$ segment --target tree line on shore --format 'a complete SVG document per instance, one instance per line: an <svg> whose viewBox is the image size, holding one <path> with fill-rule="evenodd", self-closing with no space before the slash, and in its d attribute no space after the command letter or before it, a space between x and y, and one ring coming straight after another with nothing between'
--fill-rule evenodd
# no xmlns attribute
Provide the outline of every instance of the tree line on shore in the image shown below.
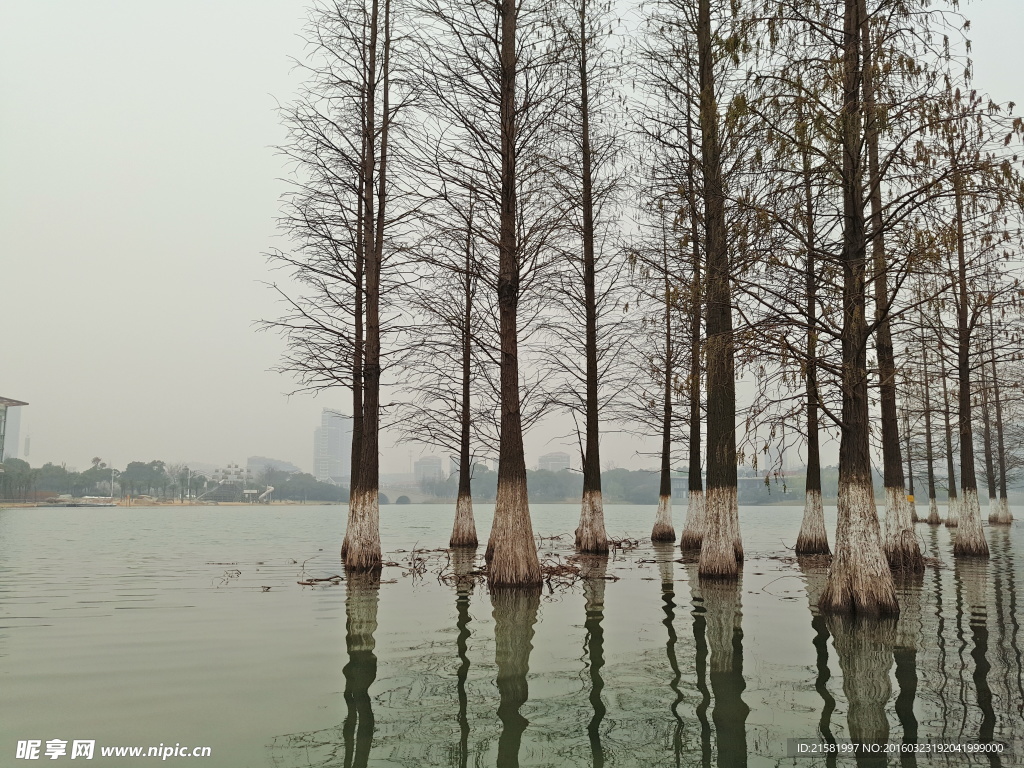
<svg viewBox="0 0 1024 768"><path fill-rule="evenodd" d="M679 545L699 553L700 577L736 580L744 555L738 515L738 465L778 474L787 446L806 458L805 515L796 550L802 554L831 554L822 514L820 444L839 442L836 546L819 606L824 613L892 614L899 611L892 573L924 570L907 484L925 472L931 506L943 456L955 556L986 557L974 453L984 447L993 525L1010 522L1005 489L1019 446L1009 425L1020 411L1021 356L1019 263L1024 186L1018 153L1024 122L978 89L971 76L969 23L956 6L921 0L658 0L640 7L636 26L622 25L611 4L586 0L478 4L439 0L337 0L313 4L306 29L305 86L281 114L289 136L280 149L295 169L279 220L292 245L269 255L294 281L277 287L285 314L267 324L287 341L281 369L297 376L302 389L347 388L353 403L352 493L342 555L350 572L381 568L378 503L380 430L391 425L407 440L447 450L460 464L451 547L477 547L470 480L476 457L498 457L494 521L484 556L494 588L536 585L542 580L529 513L522 432L556 411L572 417L582 462L581 511L575 539L579 552L607 553L600 461L601 429L660 436L662 472L652 539L675 541L669 470L675 457L689 462L687 514ZM882 528L872 489L872 452L881 454L886 504Z"/></svg>
<svg viewBox="0 0 1024 768"><path fill-rule="evenodd" d="M98 457L94 457L89 468L83 471L69 470L66 466L49 463L33 468L23 459L11 458L5 460L0 478L0 499L12 501L22 500L27 501L66 494L75 497L96 495L110 498L145 495L161 499L201 499L214 491L221 484L235 481L223 471L208 473L196 472L183 463L168 463L159 460L129 462L123 470L116 470ZM273 498L278 500L343 502L348 500L348 489L332 484L320 482L308 473L279 471L269 468L255 475L242 476L247 486L262 492L273 486Z"/></svg>

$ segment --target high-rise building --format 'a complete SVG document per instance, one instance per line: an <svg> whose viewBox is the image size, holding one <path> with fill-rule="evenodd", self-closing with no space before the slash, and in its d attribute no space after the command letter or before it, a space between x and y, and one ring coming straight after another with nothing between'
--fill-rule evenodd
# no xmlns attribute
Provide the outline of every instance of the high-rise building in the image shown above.
<svg viewBox="0 0 1024 768"><path fill-rule="evenodd" d="M551 452L540 457L538 461L538 470L547 470L553 472L557 472L562 470L571 468L570 457L568 453L562 452Z"/></svg>
<svg viewBox="0 0 1024 768"><path fill-rule="evenodd" d="M17 458L19 454L18 447L20 427L20 407L27 405L27 403L9 398L0 397L0 461L10 458Z"/></svg>
<svg viewBox="0 0 1024 768"><path fill-rule="evenodd" d="M430 481L435 481L444 479L442 459L436 456L426 456L416 461L413 466L415 482L419 484Z"/></svg>
<svg viewBox="0 0 1024 768"><path fill-rule="evenodd" d="M318 481L339 484L349 483L351 471L352 430L353 418L338 411L324 408L321 417L321 426L314 430L314 476Z"/></svg>

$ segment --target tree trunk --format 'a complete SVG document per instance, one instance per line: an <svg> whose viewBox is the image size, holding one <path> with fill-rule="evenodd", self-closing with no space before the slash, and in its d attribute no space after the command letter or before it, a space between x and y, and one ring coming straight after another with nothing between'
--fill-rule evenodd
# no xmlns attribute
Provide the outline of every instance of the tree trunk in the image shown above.
<svg viewBox="0 0 1024 768"><path fill-rule="evenodd" d="M604 520L599 449L597 327L594 206L593 199L592 159L590 138L587 33L587 13L588 3L584 0L580 6L580 59L579 64L580 86L582 169L582 201L586 352L586 446L583 461L583 492L580 521L575 536L576 549L585 552L607 554L609 546Z"/></svg>
<svg viewBox="0 0 1024 768"><path fill-rule="evenodd" d="M355 492L350 494L350 522L344 568L349 571L375 571L383 567L379 533L379 408L381 371L380 354L380 282L382 268L389 112L390 0L384 0L384 37L380 160L377 169L378 188L374 190L376 126L375 117L377 83L377 45L379 18L379 3L374 0L371 11L370 43L368 52L366 96L367 112L365 140L368 151L364 159L363 188L365 222L364 239L366 294L365 298L366 332L363 366L363 418L358 480L354 484ZM373 209L376 191L377 210Z"/></svg>
<svg viewBox="0 0 1024 768"><path fill-rule="evenodd" d="M815 240L813 194L811 182L809 157L805 151L803 155L806 254L805 269L806 315L807 330L806 345L807 354L805 379L806 396L807 465L806 470L804 515L795 547L797 555L831 554L825 525L821 492L817 373L817 303L817 282L815 256Z"/></svg>
<svg viewBox="0 0 1024 768"><path fill-rule="evenodd" d="M921 522L917 514L916 507L912 450L912 440L910 424L909 404L907 403L905 397L903 409L903 433L906 445L907 475L907 489L908 493L907 498L911 513L911 522L915 524Z"/></svg>
<svg viewBox="0 0 1024 768"><path fill-rule="evenodd" d="M884 488L886 500L886 522L885 553L891 568L902 571L924 572L924 561L914 533L903 472L896 395L896 369L890 323L888 317L889 292L884 238L882 228L882 200L874 78L875 74L870 27L867 23L866 4L860 10L864 15L862 28L864 109L866 115L865 134L868 153L869 197L871 212L871 233L876 319L875 337L879 377Z"/></svg>
<svg viewBox="0 0 1024 768"><path fill-rule="evenodd" d="M992 440L991 414L989 384L985 364L980 367L980 376L983 453L985 464L985 473L988 496L989 518L990 522L997 515L998 509Z"/></svg>
<svg viewBox="0 0 1024 768"><path fill-rule="evenodd" d="M478 541L473 511L471 488L470 436L471 420L470 398L472 337L472 312L474 267L472 257L472 203L470 203L470 224L467 234L464 280L464 309L462 321L462 384L460 421L459 484L456 505L456 514L449 546L477 548Z"/></svg>
<svg viewBox="0 0 1024 768"><path fill-rule="evenodd" d="M715 93L713 43L710 19L710 0L699 0L697 33L700 93L701 158L704 183L707 329L707 409L708 415L706 523L698 570L702 578L738 579L743 554L738 522L735 417L735 380L730 266L725 227L725 205L719 140L718 111Z"/></svg>
<svg viewBox="0 0 1024 768"><path fill-rule="evenodd" d="M871 476L866 349L868 340L865 306L866 245L862 182L860 94L860 34L867 21L859 0L845 0L844 29L844 105L841 117L843 163L842 180L844 204L843 244L841 257L843 270L842 383L842 423L839 458L838 513L836 547L828 582L819 606L822 613L843 613L873 615L898 613L898 605L893 581L883 550Z"/></svg>
<svg viewBox="0 0 1024 768"><path fill-rule="evenodd" d="M954 556L989 556L989 548L983 532L978 498L974 459L970 369L970 348L971 338L969 324L968 287L963 216L962 181L954 156L953 160L954 194L956 209L958 272L957 276L958 290L957 314L959 407L958 422L960 437L961 487L962 497L960 508L958 532L953 547Z"/></svg>
<svg viewBox="0 0 1024 768"><path fill-rule="evenodd" d="M928 366L928 356L927 349L923 349L923 381L924 401L923 405L925 424L925 445L928 486L929 510L927 521L929 525L937 525L942 522L938 512L935 482L932 422L932 409L930 395L930 380Z"/></svg>
<svg viewBox="0 0 1024 768"><path fill-rule="evenodd" d="M680 540L681 549L687 551L700 551L706 524L706 502L703 488L701 458L701 333L702 301L700 244L694 164L692 160L687 163L687 191L689 211L692 258L692 282L689 296L690 366L688 378L689 417L687 514ZM692 122L687 111L686 125L688 141L693 146Z"/></svg>
<svg viewBox="0 0 1024 768"><path fill-rule="evenodd" d="M517 56L516 45L517 6L513 0L501 0L498 10L501 24L500 59L501 203L499 241L499 270L497 284L500 344L500 389L501 411L499 433L499 465L494 518L486 554L489 581L493 587L534 585L541 582L541 572L534 540L529 510L519 391L517 316L520 282L516 228L517 206L516 181L516 144L517 130L515 93Z"/></svg>
<svg viewBox="0 0 1024 768"><path fill-rule="evenodd" d="M943 370L941 378L944 402L944 420L947 466L947 514L945 522L946 527L953 528L958 526L959 516L959 504L955 472L949 395L945 372Z"/></svg>
<svg viewBox="0 0 1024 768"><path fill-rule="evenodd" d="M997 366L994 351L991 363L991 371L997 440L996 455L999 474L999 500L998 513L994 521L990 516L990 523L999 524L1010 524L1014 520L1009 509L1007 493L1006 460L1002 414L1002 403ZM990 306L990 326L992 324Z"/></svg>
<svg viewBox="0 0 1024 768"><path fill-rule="evenodd" d="M667 259L667 244L663 249L663 278L665 351L664 356L664 364L662 438L659 489L659 499L656 518L652 531L652 541L675 541L675 534L672 518L671 476L671 438L673 406L672 401L672 380L674 373L674 349L672 331L672 301Z"/></svg>

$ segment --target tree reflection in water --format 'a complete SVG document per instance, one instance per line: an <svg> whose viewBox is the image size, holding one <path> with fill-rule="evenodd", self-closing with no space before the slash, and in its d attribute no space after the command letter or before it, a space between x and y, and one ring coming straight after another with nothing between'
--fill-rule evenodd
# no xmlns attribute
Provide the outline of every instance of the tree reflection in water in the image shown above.
<svg viewBox="0 0 1024 768"><path fill-rule="evenodd" d="M831 672L828 665L829 659L828 643L830 636L825 617L819 612L818 603L827 582L828 556L806 556L798 558L798 565L804 577L812 619L811 626L815 633L813 643L816 653L816 676L814 686L823 703L818 725L819 736L826 743L835 745L836 741L831 728L831 717L836 707L836 701L826 686L831 677ZM826 754L826 767L831 768L836 765L837 756L835 752Z"/></svg>
<svg viewBox="0 0 1024 768"><path fill-rule="evenodd" d="M580 561L585 602L585 636L583 649L586 667L589 671L590 687L589 699L593 713L587 727L593 768L602 768L605 763L605 756L601 741L600 728L607 710L602 698L604 683L601 672L604 665L604 634L602 626L608 557L598 555L582 555Z"/></svg>
<svg viewBox="0 0 1024 768"><path fill-rule="evenodd" d="M918 730L919 724L914 710L918 684L917 657L919 644L922 637L922 617L921 613L922 591L925 577L924 573L901 572L894 575L901 612L898 618L893 652L895 664L895 675L899 689L895 703L895 710L903 732L902 744L915 744L919 742ZM901 752L900 765L910 768L917 765L917 755L913 752Z"/></svg>
<svg viewBox="0 0 1024 768"><path fill-rule="evenodd" d="M497 768L518 768L522 736L530 722L521 714L520 709L529 697L527 678L535 624L540 603L541 587L532 588L513 588L491 589L492 614L494 619L495 660L497 668L497 685L499 700L497 713L502 726L498 742Z"/></svg>
<svg viewBox="0 0 1024 768"><path fill-rule="evenodd" d="M835 615L827 617L827 624L843 675L843 689L847 702L847 715L849 738L856 743L883 744L889 742L889 724L885 709L891 695L890 672L892 665L897 619L892 617L848 616ZM871 768L886 766L885 754L858 753L857 765Z"/></svg>
<svg viewBox="0 0 1024 768"><path fill-rule="evenodd" d="M710 768L712 755L711 724L707 714L711 704L711 692L708 686L707 670L709 654L707 636L707 611L697 571L698 567L697 559L686 561L686 567L691 594L691 603L693 607L693 632L695 644L694 660L698 691L702 697L695 711L700 727L701 763L702 768Z"/></svg>
<svg viewBox="0 0 1024 768"><path fill-rule="evenodd" d="M682 765L684 726L679 710L680 706L684 699L680 684L682 674L676 654L678 638L674 625L675 614L674 559L677 551L675 545L669 542L654 542L653 547L658 566L661 583L664 616L663 623L667 632L666 650L667 660L672 675L669 686L674 695L670 708L674 723L672 739L673 754L677 768ZM710 752L710 734L707 734L708 752Z"/></svg>
<svg viewBox="0 0 1024 768"><path fill-rule="evenodd" d="M377 659L374 653L380 583L380 574L371 572L360 574L350 573L347 579L346 614L346 644L349 660L344 667L346 715L343 725L344 751L344 768L364 768L367 764L372 743L374 730L374 718L369 690L376 677L377 669Z"/></svg>
<svg viewBox="0 0 1024 768"><path fill-rule="evenodd" d="M468 642L471 636L469 625L472 620L470 613L470 599L476 580L468 574L475 568L476 551L463 548L457 548L452 551L452 568L455 576L457 629L456 648L460 663L456 675L457 682L459 739L452 763L460 768L466 768L468 763L470 727L468 716L468 698L466 686L470 668L470 662L468 656Z"/></svg>

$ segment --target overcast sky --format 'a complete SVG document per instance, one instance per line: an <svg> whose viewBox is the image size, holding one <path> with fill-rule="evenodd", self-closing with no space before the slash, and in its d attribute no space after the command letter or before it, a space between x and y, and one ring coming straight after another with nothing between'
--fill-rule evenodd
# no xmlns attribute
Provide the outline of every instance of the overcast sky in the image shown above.
<svg viewBox="0 0 1024 768"><path fill-rule="evenodd" d="M280 315L273 296L263 283L281 277L269 271L262 254L276 245L275 218L285 170L272 148L284 138L274 107L290 99L298 82L289 59L303 53L299 32L306 16L302 0L179 0L173 4L143 0L0 0L0 381L0 395L30 401L22 416L22 437L31 434L30 463L63 462L83 470L95 455L120 467L132 460L240 462L253 453L275 457L312 469L312 433L323 407L349 408L343 394L287 397L293 382L271 371L283 349L278 337L254 331L253 321ZM1020 49L1024 40L1023 0L980 0L965 7L972 20L976 84L1000 100L1024 100ZM637 446L614 439L605 443L603 457L621 466L653 466L653 460L633 457ZM560 430L554 427L528 440L528 464L555 445L546 441ZM408 448L385 452L382 471L403 471L408 462Z"/></svg>

